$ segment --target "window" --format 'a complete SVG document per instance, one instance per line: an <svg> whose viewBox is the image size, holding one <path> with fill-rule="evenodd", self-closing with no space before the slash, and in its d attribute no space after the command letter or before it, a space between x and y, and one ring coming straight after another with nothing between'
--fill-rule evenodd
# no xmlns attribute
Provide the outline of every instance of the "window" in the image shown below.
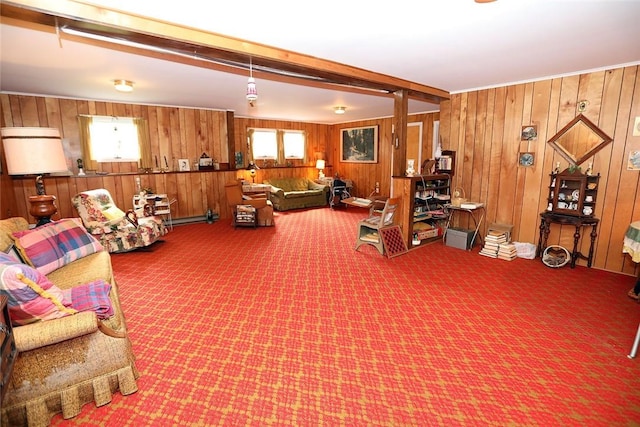
<svg viewBox="0 0 640 427"><path fill-rule="evenodd" d="M304 131L267 129L248 129L249 143L251 148L250 152L253 160L273 160L277 163L283 163L287 160L304 160L306 151L306 140Z"/></svg>
<svg viewBox="0 0 640 427"><path fill-rule="evenodd" d="M283 136L284 154L286 159L304 159L305 149L305 134L301 131L283 131Z"/></svg>
<svg viewBox="0 0 640 427"><path fill-rule="evenodd" d="M260 159L263 160L276 160L278 152L277 147L277 134L276 130L262 129L254 129L251 135L252 152L254 160Z"/></svg>
<svg viewBox="0 0 640 427"><path fill-rule="evenodd" d="M89 127L91 139L90 145L91 159L100 162L137 162L140 158L137 127L132 118L100 117L94 117Z"/></svg>
<svg viewBox="0 0 640 427"><path fill-rule="evenodd" d="M100 170L99 163L116 162L137 162L139 168L148 169L152 168L150 139L147 121L143 118L80 115L78 117L83 161L86 170Z"/></svg>

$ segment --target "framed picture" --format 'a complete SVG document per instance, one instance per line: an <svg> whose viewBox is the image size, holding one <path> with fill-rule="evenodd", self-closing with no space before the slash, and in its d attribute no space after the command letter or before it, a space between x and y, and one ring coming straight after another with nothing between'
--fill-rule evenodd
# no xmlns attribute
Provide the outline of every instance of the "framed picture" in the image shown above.
<svg viewBox="0 0 640 427"><path fill-rule="evenodd" d="M536 140L537 138L537 125L527 125L529 126L524 126L522 127L521 138L522 141L527 141Z"/></svg>
<svg viewBox="0 0 640 427"><path fill-rule="evenodd" d="M341 139L340 144L341 162L358 163L378 163L378 126L369 126L367 127L362 127L341 129L340 135Z"/></svg>
<svg viewBox="0 0 640 427"><path fill-rule="evenodd" d="M634 150L629 153L628 163L627 168L629 170L640 170L640 150Z"/></svg>
<svg viewBox="0 0 640 427"><path fill-rule="evenodd" d="M635 118L632 134L634 136L640 136L640 116L636 117Z"/></svg>
<svg viewBox="0 0 640 427"><path fill-rule="evenodd" d="M534 165L535 159L535 153L531 152L522 152L520 153L519 154L519 164L520 166L529 167Z"/></svg>
<svg viewBox="0 0 640 427"><path fill-rule="evenodd" d="M178 159L178 167L179 171L190 171L190 167L189 160L187 159Z"/></svg>

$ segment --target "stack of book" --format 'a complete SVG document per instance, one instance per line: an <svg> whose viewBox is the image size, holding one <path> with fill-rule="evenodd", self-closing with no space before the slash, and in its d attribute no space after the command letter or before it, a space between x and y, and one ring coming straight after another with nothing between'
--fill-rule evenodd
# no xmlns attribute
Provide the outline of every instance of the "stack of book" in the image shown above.
<svg viewBox="0 0 640 427"><path fill-rule="evenodd" d="M505 260L511 261L517 257L517 253L515 244L511 243L503 243L499 245L497 258Z"/></svg>
<svg viewBox="0 0 640 427"><path fill-rule="evenodd" d="M498 258L498 253L501 245L507 243L507 238L504 232L494 230L490 230L485 238L485 242L483 247L479 253L482 255L487 256L493 258Z"/></svg>
<svg viewBox="0 0 640 427"><path fill-rule="evenodd" d="M249 223L255 221L256 210L254 206L248 205L237 205L236 210L236 223Z"/></svg>

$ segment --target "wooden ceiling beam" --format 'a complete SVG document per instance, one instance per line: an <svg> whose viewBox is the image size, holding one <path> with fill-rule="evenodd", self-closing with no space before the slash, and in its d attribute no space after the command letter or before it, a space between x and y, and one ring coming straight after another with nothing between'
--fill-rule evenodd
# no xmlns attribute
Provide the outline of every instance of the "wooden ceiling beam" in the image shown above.
<svg viewBox="0 0 640 427"><path fill-rule="evenodd" d="M250 60L255 67L274 71L264 71L263 79L272 74L273 80L292 79L298 83L327 88L334 90L359 89L375 94L388 96L400 90L406 91L407 97L437 104L449 98L449 93L443 90L402 79L315 57L202 30L101 7L86 3L81 0L15 0L3 1L0 10L3 17L60 28L64 26L85 32L128 41L177 53L164 55L164 59L201 66L204 61L188 57L189 54L214 61L242 64L246 67ZM119 43L113 42L121 50L125 50ZM139 53L148 55L153 52L144 53L138 48Z"/></svg>

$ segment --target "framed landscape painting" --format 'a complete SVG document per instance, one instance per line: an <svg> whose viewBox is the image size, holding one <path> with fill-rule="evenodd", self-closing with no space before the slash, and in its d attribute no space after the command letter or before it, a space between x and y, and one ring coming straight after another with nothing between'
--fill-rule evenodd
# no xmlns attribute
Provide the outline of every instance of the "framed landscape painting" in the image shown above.
<svg viewBox="0 0 640 427"><path fill-rule="evenodd" d="M341 129L341 141L340 145L341 155L341 162L362 163L378 163L378 126L368 126L362 127Z"/></svg>

